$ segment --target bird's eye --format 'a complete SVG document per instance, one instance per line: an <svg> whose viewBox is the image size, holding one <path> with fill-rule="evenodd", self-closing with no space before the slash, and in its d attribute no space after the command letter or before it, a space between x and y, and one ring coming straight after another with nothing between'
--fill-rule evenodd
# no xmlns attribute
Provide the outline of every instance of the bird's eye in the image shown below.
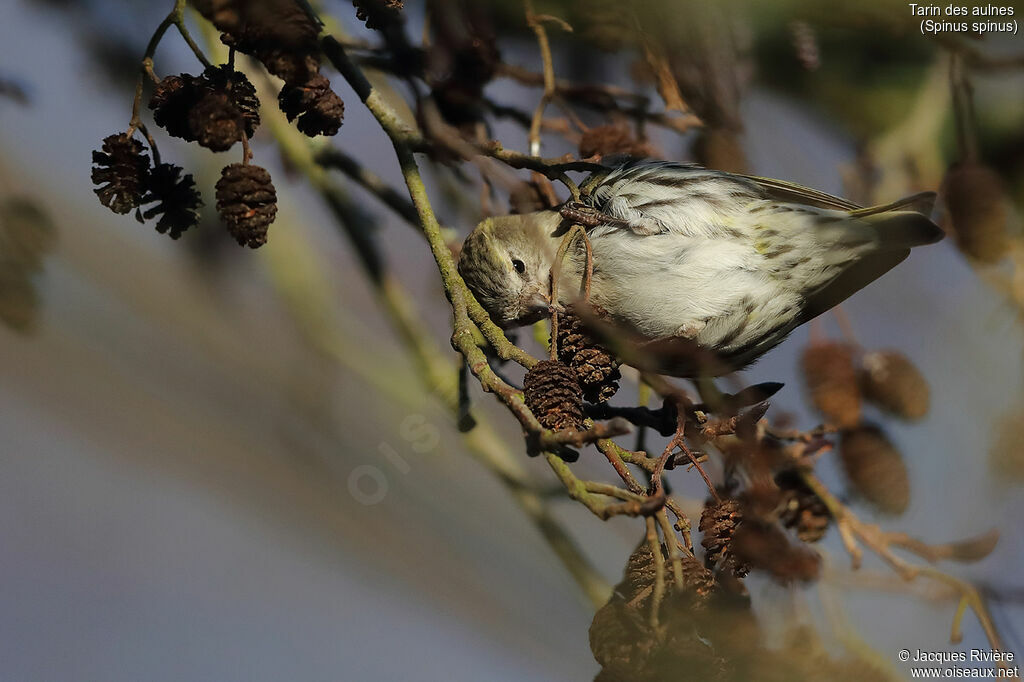
<svg viewBox="0 0 1024 682"><path fill-rule="evenodd" d="M512 263L513 267L517 273L523 274L526 268L525 264L522 260L516 259L512 259Z"/></svg>

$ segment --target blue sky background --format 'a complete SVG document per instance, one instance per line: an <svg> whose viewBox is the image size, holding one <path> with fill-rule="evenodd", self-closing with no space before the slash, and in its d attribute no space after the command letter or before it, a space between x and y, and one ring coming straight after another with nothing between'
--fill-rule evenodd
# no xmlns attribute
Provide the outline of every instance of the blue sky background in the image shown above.
<svg viewBox="0 0 1024 682"><path fill-rule="evenodd" d="M88 180L90 150L127 123L130 101L95 75L61 19L24 3L8 0L0 8L0 72L28 83L32 102L28 108L0 99L0 186L6 194L29 194L44 203L60 229L59 246L40 283L44 306L39 330L27 337L0 327L0 680L62 680L579 680L597 672L586 641L591 608L500 484L463 454L445 416L417 390L408 405L396 405L369 387L356 371L318 358L296 330L272 285L274 260L298 253L328 274L334 314L365 358L413 373L371 301L352 258L308 193L281 171L268 137L256 140L257 161L271 168L281 195L281 214L265 250L229 250L223 270L206 274L182 245L98 206ZM933 408L924 422L886 425L908 460L913 492L909 512L883 524L937 543L999 527L1004 535L996 553L983 563L950 570L994 585L1020 587L1023 499L1018 488L994 477L986 464L994 422L1021 401L1021 328L1010 307L981 282L948 241L920 252L844 306L865 348L894 347L909 354L932 382ZM752 170L841 193L839 166L853 158L852 141L793 102L756 89L743 102ZM955 602L926 600L907 591L850 588L844 556L833 531L825 542L835 573L823 588L840 596L857 631L892 664L896 648L944 649ZM427 252L392 215L380 211L382 245L400 278L421 297L439 344L446 345L447 312ZM614 581L639 533L635 521L600 522L568 502L559 511L600 569ZM400 177L382 136L336 76L348 111L336 143L390 180ZM805 329L746 373L745 381L785 380L772 410L792 412L810 427L794 371ZM384 472L389 490L380 505L363 506L347 491L350 474L367 463ZM415 452L393 426L413 414L440 428L442 448L428 455ZM1021 653L1024 616L1016 606L996 612L1011 649ZM172 34L157 56L159 74L193 68ZM759 603L769 615L793 609L789 595L771 584L757 583ZM163 153L198 170L213 159L164 142ZM497 99L531 103L538 93L501 83L492 90ZM985 646L980 629L968 614L963 647ZM698 483L676 472L676 489L699 500ZM514 424L496 409L494 417L519 453ZM508 146L526 148L521 130L498 128ZM584 456L580 475L607 476L600 463ZM395 450L409 465L405 474L382 455ZM509 60L525 64L532 52L512 46ZM802 600L814 614L822 608L811 588ZM211 175L196 174L211 204ZM888 575L879 562L868 560L866 574ZM380 212L377 203L355 191L369 210Z"/></svg>

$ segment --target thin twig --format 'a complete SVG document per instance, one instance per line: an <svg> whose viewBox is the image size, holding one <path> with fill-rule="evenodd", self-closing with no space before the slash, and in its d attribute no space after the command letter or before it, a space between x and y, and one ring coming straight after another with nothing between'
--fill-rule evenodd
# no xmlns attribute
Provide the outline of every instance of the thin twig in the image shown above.
<svg viewBox="0 0 1024 682"><path fill-rule="evenodd" d="M658 512L664 506L665 496L636 496L622 502L612 503L599 500L588 490L588 482L581 480L574 475L566 462L555 454L549 452L544 454L547 462L564 486L570 498L582 504L596 516L603 520L622 515L633 517L641 516L650 517ZM621 494L632 495L629 491L619 489Z"/></svg>
<svg viewBox="0 0 1024 682"><path fill-rule="evenodd" d="M657 533L656 520L649 516L646 520L646 537L652 556L655 572L649 620L652 627L659 627L659 613L665 590L665 578L664 559Z"/></svg>
<svg viewBox="0 0 1024 682"><path fill-rule="evenodd" d="M664 509L661 509L655 517L660 527L664 541L668 551L669 559L672 565L675 583L677 588L682 588L684 581L681 562L681 556L679 552L678 541Z"/></svg>
<svg viewBox="0 0 1024 682"><path fill-rule="evenodd" d="M524 5L527 24L535 34L543 66L544 80L544 91L533 114L528 137L530 154L535 157L540 156L541 146L541 125L546 107L554 96L556 91L554 72L550 44L542 18L535 14L532 0L524 0Z"/></svg>
<svg viewBox="0 0 1024 682"><path fill-rule="evenodd" d="M343 210L350 203L330 183L322 167L315 161L312 143L285 121L282 114L276 112L266 120L288 161L307 177L335 213L340 225L356 247L355 251L388 314L416 362L421 383L436 395L453 415L458 415L462 404L452 365L430 341L431 336L417 317L411 297L392 277L381 275L381 266L371 247L362 242L360 235L365 234L360 220L358 225L347 219L355 212ZM534 524L592 604L599 607L607 598L611 588L589 561L561 523L552 516L542 494L529 480L514 456L488 421L482 415L475 418L475 428L462 436L467 451L496 475ZM338 351L331 334L313 329L307 326L310 336L318 346L339 360L346 360L348 353ZM407 399L406 393L391 394L397 399ZM316 324L322 326L324 321L317 316ZM387 386L377 382L379 388L386 390Z"/></svg>
<svg viewBox="0 0 1024 682"><path fill-rule="evenodd" d="M800 474L803 480L826 506L836 523L848 552L851 556L853 568L860 566L861 543L886 562L906 581L913 581L922 576L944 583L956 589L975 614L992 648L1002 650L1003 644L979 591L971 584L931 566L912 563L894 554L891 549L893 542L892 536L882 531L878 526L864 523L833 495L823 483L809 470L800 469ZM954 639L959 633L962 613L959 606L951 629Z"/></svg>

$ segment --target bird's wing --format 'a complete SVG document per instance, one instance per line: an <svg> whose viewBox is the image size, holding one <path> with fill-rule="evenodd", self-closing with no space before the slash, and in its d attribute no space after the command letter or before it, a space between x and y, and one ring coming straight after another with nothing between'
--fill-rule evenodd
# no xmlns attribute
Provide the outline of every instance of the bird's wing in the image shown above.
<svg viewBox="0 0 1024 682"><path fill-rule="evenodd" d="M930 216L936 197L936 192L922 192L908 196L887 204L868 207L862 207L845 199L795 183L769 178L737 174L738 176L755 183L764 190L768 198L777 201L808 205L822 208L849 212L853 217L862 217L900 210L910 210Z"/></svg>
<svg viewBox="0 0 1024 682"><path fill-rule="evenodd" d="M931 215L937 196L936 192L920 192L887 204L859 209L851 212L852 216L861 218L884 213L898 211L912 211L927 216Z"/></svg>
<svg viewBox="0 0 1024 682"><path fill-rule="evenodd" d="M767 198L780 202L802 204L814 206L821 208L845 211L854 211L862 209L859 205L839 197L795 183L769 178L739 174L735 174L739 177L754 183L763 190Z"/></svg>
<svg viewBox="0 0 1024 682"><path fill-rule="evenodd" d="M766 208L772 208L774 202L807 210L840 211L856 218L864 218L894 211L910 210L929 215L936 196L930 192L920 193L888 204L865 208L839 197L794 183L768 178L710 170L697 165L666 162L639 161L593 176L583 185L581 199L584 204L598 213L611 219L602 229L627 229L637 234L646 235L674 232L690 236L729 236L730 216L748 210L751 202L760 200ZM835 219L835 214L830 214L829 222Z"/></svg>
<svg viewBox="0 0 1024 682"><path fill-rule="evenodd" d="M627 229L637 234L648 235L672 232L693 236L718 237L727 227L723 222L723 217L743 209L752 201L765 198L765 192L753 181L744 177L706 169L696 165L667 162L635 162L615 169L584 184L581 200L585 205L612 220L598 229Z"/></svg>

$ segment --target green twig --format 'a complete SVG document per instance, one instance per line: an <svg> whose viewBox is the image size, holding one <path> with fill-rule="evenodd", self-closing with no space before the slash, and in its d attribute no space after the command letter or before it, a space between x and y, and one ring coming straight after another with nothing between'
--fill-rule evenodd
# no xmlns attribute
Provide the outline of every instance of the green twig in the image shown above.
<svg viewBox="0 0 1024 682"><path fill-rule="evenodd" d="M311 142L287 123L278 111L267 116L267 122L288 161L302 173L334 212L340 226L356 247L356 252L385 309L414 358L423 384L437 395L451 414L458 415L460 398L453 365L445 360L441 351L430 342L431 337L417 316L411 298L397 281L386 274L372 245L362 240L362 232L352 220L351 203L343 193L330 182L323 168L315 160ZM498 476L579 585L589 603L596 607L605 602L611 590L608 584L592 565L565 529L550 513L542 493L529 481L522 467L490 424L481 417L473 430L461 435L467 451ZM319 316L302 316L306 321L306 330L319 347L341 362L348 364L347 354L332 330L320 328L325 326ZM406 392L391 390L391 386L377 381L377 388L388 391L395 400L408 401ZM365 376L366 367L358 367Z"/></svg>

